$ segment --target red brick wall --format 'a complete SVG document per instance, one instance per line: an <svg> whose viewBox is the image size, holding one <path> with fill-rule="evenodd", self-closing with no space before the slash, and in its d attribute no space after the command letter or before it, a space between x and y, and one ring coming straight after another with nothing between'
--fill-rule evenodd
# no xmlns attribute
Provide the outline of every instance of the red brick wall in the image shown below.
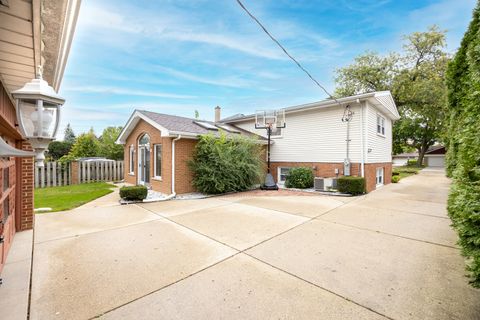
<svg viewBox="0 0 480 320"><path fill-rule="evenodd" d="M336 177L335 170L338 168L339 176L343 176L343 163L325 163L303 162L271 162L271 172L275 180L277 180L278 167L307 167L312 168L315 176L318 177ZM376 168L380 167L384 167L385 171L384 174L385 184L391 183L391 177L392 163L374 163L370 164L365 164L365 176L367 193L376 189ZM361 176L361 163L351 163L351 176Z"/></svg>
<svg viewBox="0 0 480 320"><path fill-rule="evenodd" d="M193 179L193 175L188 166L188 161L192 159L193 153L197 140L189 139L181 139L175 142L175 190L177 194L188 193L195 192L196 190L192 184Z"/></svg>
<svg viewBox="0 0 480 320"><path fill-rule="evenodd" d="M143 134L147 133L150 137L150 172L152 177L154 173L154 144L162 144L162 176L161 180L156 180L151 177L150 182L153 190L167 194L171 193L171 143L172 138L168 137L161 137L161 132L141 119L127 139L124 148L124 174L126 182L136 185L138 180L138 141ZM130 174L130 155L129 151L131 145L134 145L135 152L134 157L134 170L133 174Z"/></svg>
<svg viewBox="0 0 480 320"><path fill-rule="evenodd" d="M33 157L29 158L23 158L19 159L21 163L21 188L20 201L21 205L20 212L20 226L16 228L19 230L25 230L32 229L34 224L34 169L35 163ZM33 150L28 142L21 142L21 149L27 151L33 151Z"/></svg>

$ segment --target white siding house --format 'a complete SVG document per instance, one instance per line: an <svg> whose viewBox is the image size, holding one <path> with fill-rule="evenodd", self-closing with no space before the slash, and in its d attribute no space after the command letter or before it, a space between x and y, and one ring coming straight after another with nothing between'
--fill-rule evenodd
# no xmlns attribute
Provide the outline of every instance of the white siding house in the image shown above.
<svg viewBox="0 0 480 320"><path fill-rule="evenodd" d="M310 165L315 168L317 176L334 176L336 171L341 175L343 168L343 163L346 158L347 141L347 123L341 121L347 104L354 115L350 123L350 134L349 157L352 167L352 174L367 177L367 190L371 174L375 175L376 169L375 164L381 164L385 172L391 172L392 154L392 121L399 119L399 115L390 92L384 92L376 92L338 99L340 104L333 100L328 100L286 108L286 127L272 135L271 158L273 170L280 172L281 168ZM266 129L255 129L255 115L233 117L224 122L233 124L241 128L259 135L266 136ZM385 174L385 183L389 182L388 174ZM370 190L374 184L370 182ZM274 172L274 176L279 176Z"/></svg>

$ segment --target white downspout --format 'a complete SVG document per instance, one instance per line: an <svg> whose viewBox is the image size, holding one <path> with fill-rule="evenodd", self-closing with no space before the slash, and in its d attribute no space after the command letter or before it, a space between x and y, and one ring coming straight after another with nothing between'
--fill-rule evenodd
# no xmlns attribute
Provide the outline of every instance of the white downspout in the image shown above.
<svg viewBox="0 0 480 320"><path fill-rule="evenodd" d="M364 104L359 105L361 106L361 177L365 177L365 137L364 118L364 112L365 108Z"/></svg>
<svg viewBox="0 0 480 320"><path fill-rule="evenodd" d="M172 179L171 186L171 195L168 197L172 196L172 198L176 196L175 187L175 142L181 139L182 136L178 134L177 138L173 139L172 142L172 161L171 159L172 164L171 169L172 167L171 178Z"/></svg>

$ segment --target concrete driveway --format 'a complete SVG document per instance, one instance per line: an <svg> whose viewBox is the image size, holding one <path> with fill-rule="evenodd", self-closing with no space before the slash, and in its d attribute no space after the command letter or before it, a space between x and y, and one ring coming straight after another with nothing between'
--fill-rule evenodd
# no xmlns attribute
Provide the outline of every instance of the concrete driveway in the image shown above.
<svg viewBox="0 0 480 320"><path fill-rule="evenodd" d="M445 207L449 184L442 171L425 169L418 175L384 187L366 196L354 198L319 196L228 196L198 200L173 201L138 205L118 206L114 193L71 212L37 215L36 223L31 302L31 319L86 319L96 317L108 319L480 319L480 291L470 288L464 275L464 262L456 245L456 234L450 229Z"/></svg>

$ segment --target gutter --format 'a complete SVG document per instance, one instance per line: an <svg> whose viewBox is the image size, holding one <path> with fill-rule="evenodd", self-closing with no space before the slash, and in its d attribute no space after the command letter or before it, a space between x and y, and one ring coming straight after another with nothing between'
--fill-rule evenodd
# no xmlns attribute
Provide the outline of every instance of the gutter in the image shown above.
<svg viewBox="0 0 480 320"><path fill-rule="evenodd" d="M175 139L172 140L172 157L171 164L172 162L171 168L172 172L171 173L171 194L172 195L167 196L170 198L170 196L173 197L172 198L176 196L175 187L175 142L181 139L182 137L182 135L178 135Z"/></svg>

